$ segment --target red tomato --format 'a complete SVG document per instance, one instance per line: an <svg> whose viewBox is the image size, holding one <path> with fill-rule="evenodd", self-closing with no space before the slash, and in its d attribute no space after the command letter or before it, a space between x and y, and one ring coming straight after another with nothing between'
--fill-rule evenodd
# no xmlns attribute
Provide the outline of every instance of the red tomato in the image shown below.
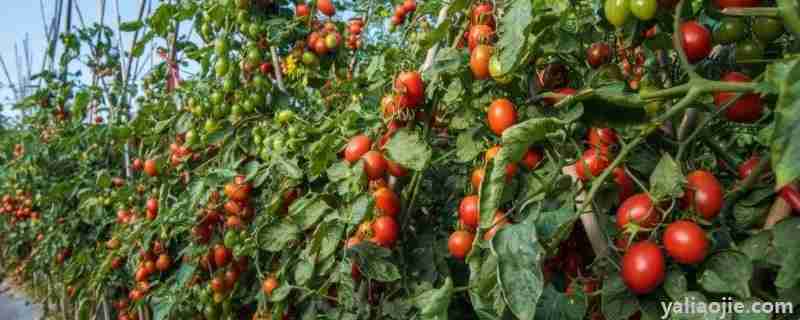
<svg viewBox="0 0 800 320"><path fill-rule="evenodd" d="M590 148L585 151L580 159L575 165L576 172L580 180L587 181L594 177L598 176L609 166L610 162L608 158L602 153L593 148Z"/></svg>
<svg viewBox="0 0 800 320"><path fill-rule="evenodd" d="M749 93L743 96L739 99L731 106L725 110L725 115L728 120L741 123L751 123L760 119L763 112L763 107L759 94ZM716 92L714 96L715 105L720 108L735 97L738 94L734 92ZM725 82L749 82L752 80L747 76L738 72L729 72L723 76L721 80Z"/></svg>
<svg viewBox="0 0 800 320"><path fill-rule="evenodd" d="M149 159L145 161L144 166L144 171L147 175L151 177L155 177L158 176L158 168L155 160L151 159Z"/></svg>
<svg viewBox="0 0 800 320"><path fill-rule="evenodd" d="M757 166L760 161L760 157L756 156L751 156L753 157L738 165L737 169L740 179L744 180L748 177Z"/></svg>
<svg viewBox="0 0 800 320"><path fill-rule="evenodd" d="M715 5L721 9L729 8L748 7L757 7L761 4L759 0L714 0Z"/></svg>
<svg viewBox="0 0 800 320"><path fill-rule="evenodd" d="M523 157L522 162L529 170L533 170L537 168L542 160L543 156L541 151L537 149L528 149Z"/></svg>
<svg viewBox="0 0 800 320"><path fill-rule="evenodd" d="M695 63L707 57L711 51L711 33L706 27L695 21L686 21L681 24L680 29L682 36L682 46L690 63Z"/></svg>
<svg viewBox="0 0 800 320"><path fill-rule="evenodd" d="M425 96L425 85L419 73L415 71L407 71L405 72L401 72L397 77L395 81L395 88L401 95L406 97L406 104L400 106L412 108L418 106L424 101Z"/></svg>
<svg viewBox="0 0 800 320"><path fill-rule="evenodd" d="M474 25L470 27L468 34L468 46L470 51L474 50L479 44L488 44L493 42L494 36L494 29L487 25Z"/></svg>
<svg viewBox="0 0 800 320"><path fill-rule="evenodd" d="M637 225L643 228L652 229L660 222L661 217L659 212L655 207L651 199L647 193L639 193L626 199L617 210L617 225L620 230L624 230L629 223Z"/></svg>
<svg viewBox="0 0 800 320"><path fill-rule="evenodd" d="M800 213L800 193L791 186L787 185L780 190L779 195L788 203L795 213Z"/></svg>
<svg viewBox="0 0 800 320"><path fill-rule="evenodd" d="M630 178L624 168L620 167L616 167L612 172L614 176L614 181L616 182L618 190L618 197L621 204L623 202L632 195L635 191L634 181Z"/></svg>
<svg viewBox="0 0 800 320"><path fill-rule="evenodd" d="M473 76L476 80L484 80L490 78L489 65L489 61L493 53L493 47L486 45L481 44L476 47L472 52L470 58L470 68L472 72Z"/></svg>
<svg viewBox="0 0 800 320"><path fill-rule="evenodd" d="M487 150L484 157L486 162L492 161L495 156L500 152L502 146L494 146ZM513 163L509 163L511 164L507 164L505 171L506 175L506 182L510 181L516 173L518 169L517 164Z"/></svg>
<svg viewBox="0 0 800 320"><path fill-rule="evenodd" d="M493 7L491 3L486 2L476 5L473 9L471 15L471 25L485 25L489 26L493 28L495 25L493 14Z"/></svg>
<svg viewBox="0 0 800 320"><path fill-rule="evenodd" d="M371 227L373 235L373 240L378 244L385 247L389 247L393 246L397 239L399 231L399 227L396 221L393 217L389 216L382 216L377 218L372 222Z"/></svg>
<svg viewBox="0 0 800 320"><path fill-rule="evenodd" d="M462 230L458 230L451 234L448 241L448 248L452 256L458 259L462 259L467 256L471 249L472 243L474 240L475 235L470 232Z"/></svg>
<svg viewBox="0 0 800 320"><path fill-rule="evenodd" d="M374 180L379 179L383 177L387 167L386 161L381 153L377 151L369 151L362 156L362 158L364 161L364 170L370 180Z"/></svg>
<svg viewBox="0 0 800 320"><path fill-rule="evenodd" d="M616 144L618 140L615 130L610 128L604 128L592 127L589 131L588 139L591 146L596 147L605 147Z"/></svg>
<svg viewBox="0 0 800 320"><path fill-rule="evenodd" d="M366 153L370 150L372 142L371 142L370 138L365 135L359 135L352 138L348 143L345 148L344 153L345 160L352 164L356 162Z"/></svg>
<svg viewBox="0 0 800 320"><path fill-rule="evenodd" d="M500 210L497 210L493 219L493 223L491 228L482 236L485 241L490 241L499 230L509 223L509 222L504 212Z"/></svg>
<svg viewBox="0 0 800 320"><path fill-rule="evenodd" d="M385 215L396 216L400 210L400 200L398 196L390 189L385 187L381 187L372 194L375 200L375 207L377 210Z"/></svg>
<svg viewBox="0 0 800 320"><path fill-rule="evenodd" d="M387 159L386 158L387 168L387 172L391 175L395 177L403 177L407 175L408 174L408 170L404 167L397 163L391 160Z"/></svg>
<svg viewBox="0 0 800 320"><path fill-rule="evenodd" d="M479 198L477 195L472 195L464 198L461 200L459 208L459 218L462 224L472 229L474 229L478 227L480 219L479 216L480 213Z"/></svg>
<svg viewBox="0 0 800 320"><path fill-rule="evenodd" d="M708 220L715 218L719 213L722 206L722 198L723 196L722 187L718 180L710 172L703 170L695 170L686 177L688 182L683 201L686 206L690 206L703 217Z"/></svg>
<svg viewBox="0 0 800 320"><path fill-rule="evenodd" d="M295 13L297 17L304 17L309 15L310 14L310 10L307 4L297 4L295 10L296 13Z"/></svg>
<svg viewBox="0 0 800 320"><path fill-rule="evenodd" d="M648 241L644 241L631 245L623 257L621 275L626 286L635 294L646 294L651 292L661 285L665 276L665 260L661 251L657 245Z"/></svg>
<svg viewBox="0 0 800 320"><path fill-rule="evenodd" d="M222 267L226 266L229 262L232 254L230 250L223 245L216 245L213 250L213 256L214 262L217 267Z"/></svg>
<svg viewBox="0 0 800 320"><path fill-rule="evenodd" d="M403 6L404 10L408 13L415 11L417 6L416 3L416 1L412 0L405 0L402 6Z"/></svg>
<svg viewBox="0 0 800 320"><path fill-rule="evenodd" d="M610 60L611 56L611 50L610 46L606 43L602 42L598 42L592 44L587 51L587 61L594 69L606 63Z"/></svg>
<svg viewBox="0 0 800 320"><path fill-rule="evenodd" d="M676 261L683 264L696 264L702 262L708 253L709 243L704 230L694 222L686 220L679 220L668 225L663 234L663 240L665 248L668 254Z"/></svg>
<svg viewBox="0 0 800 320"><path fill-rule="evenodd" d="M487 116L490 129L498 136L502 136L504 130L514 125L517 121L517 113L514 104L509 100L502 98L493 101L489 107Z"/></svg>
<svg viewBox="0 0 800 320"><path fill-rule="evenodd" d="M329 17L334 15L336 11L335 7L332 1L333 0L319 0L317 3L317 7L320 12Z"/></svg>

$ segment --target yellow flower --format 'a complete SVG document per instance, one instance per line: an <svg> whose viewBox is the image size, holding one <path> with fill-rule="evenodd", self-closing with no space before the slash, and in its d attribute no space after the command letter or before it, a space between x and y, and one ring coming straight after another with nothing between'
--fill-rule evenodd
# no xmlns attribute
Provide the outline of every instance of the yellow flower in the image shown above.
<svg viewBox="0 0 800 320"><path fill-rule="evenodd" d="M287 57L285 63L286 61L286 74L291 76L292 75L296 72L297 68L297 66L296 61L294 56L291 55Z"/></svg>

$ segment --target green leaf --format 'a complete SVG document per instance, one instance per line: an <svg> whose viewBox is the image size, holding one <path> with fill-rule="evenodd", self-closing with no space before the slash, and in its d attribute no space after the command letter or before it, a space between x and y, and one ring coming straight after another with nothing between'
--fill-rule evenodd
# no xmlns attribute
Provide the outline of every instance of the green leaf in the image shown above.
<svg viewBox="0 0 800 320"><path fill-rule="evenodd" d="M669 297L676 301L688 291L688 285L687 280L684 274L680 269L676 268L671 268L667 274L663 283L663 287Z"/></svg>
<svg viewBox="0 0 800 320"><path fill-rule="evenodd" d="M191 278L195 271L196 266L191 264L182 264L178 271L176 277L177 281L176 284L177 287L185 287L185 286Z"/></svg>
<svg viewBox="0 0 800 320"><path fill-rule="evenodd" d="M488 174L484 179L480 193L480 225L483 230L491 227L495 211L500 207L505 186L505 168L507 164L519 161L529 146L545 139L548 134L557 130L566 123L554 118L535 118L523 122L506 129L503 133L501 150L494 160L492 165L487 166L486 170Z"/></svg>
<svg viewBox="0 0 800 320"><path fill-rule="evenodd" d="M749 257L751 261L756 262L765 260L770 250L770 243L772 240L772 232L769 230L765 230L746 239L738 245L738 249L743 253Z"/></svg>
<svg viewBox="0 0 800 320"><path fill-rule="evenodd" d="M313 226L325 215L333 213L334 209L329 206L319 194L312 194L297 200L289 207L289 217L303 230L307 230Z"/></svg>
<svg viewBox="0 0 800 320"><path fill-rule="evenodd" d="M775 110L775 127L772 136L771 152L772 168L776 176L776 187L780 188L800 177L800 139L795 138L800 136L800 59L776 63L769 66L767 72L767 79L776 85L779 91L778 99Z"/></svg>
<svg viewBox="0 0 800 320"><path fill-rule="evenodd" d="M385 282L392 282L400 279L400 274L398 269L389 259L391 256L391 251L385 248L377 246L367 241L362 241L361 243L347 250L347 254L354 260L362 274L369 279Z"/></svg>
<svg viewBox="0 0 800 320"><path fill-rule="evenodd" d="M153 320L161 320L166 319L169 315L174 305L174 301L165 302L167 301L159 301L159 303L155 303L153 309Z"/></svg>
<svg viewBox="0 0 800 320"><path fill-rule="evenodd" d="M775 284L778 288L791 288L800 284L800 241L798 241L798 232L800 232L800 218L796 217L779 222L773 229L773 241L776 251L780 253L781 258L781 264Z"/></svg>
<svg viewBox="0 0 800 320"><path fill-rule="evenodd" d="M506 304L512 313L521 320L532 320L536 314L536 307L543 290L544 282L541 266L544 256L544 249L540 246L535 228L530 223L520 223L501 228L494 237L491 242L492 253L497 256L497 276L500 289Z"/></svg>
<svg viewBox="0 0 800 320"><path fill-rule="evenodd" d="M501 66L500 74L507 74L514 70L521 64L526 53L527 47L529 43L528 39L534 19L533 1L527 0L513 0L504 2L503 12L505 12L499 23L499 39L496 46L498 56Z"/></svg>
<svg viewBox="0 0 800 320"><path fill-rule="evenodd" d="M658 202L665 199L675 198L680 197L683 193L683 187L686 183L686 179L684 176L680 167L668 153L664 153L650 177L650 195L654 201Z"/></svg>
<svg viewBox="0 0 800 320"><path fill-rule="evenodd" d="M167 36L169 28L172 22L172 18L173 14L177 11L176 6L171 4L162 4L156 10L147 20L148 24L154 32L163 37Z"/></svg>
<svg viewBox="0 0 800 320"><path fill-rule="evenodd" d="M130 21L121 23L119 29L123 32L132 32L136 31L140 29L144 26L144 23L140 20L136 20L138 21Z"/></svg>
<svg viewBox="0 0 800 320"><path fill-rule="evenodd" d="M579 215L573 206L569 207L565 206L554 211L538 211L528 216L535 218L535 222L536 230L541 242L548 248L553 248L557 246L567 237L572 229L572 225L578 219Z"/></svg>
<svg viewBox="0 0 800 320"><path fill-rule="evenodd" d="M301 230L294 224L286 222L280 222L276 224L268 226L260 230L258 236L259 248L271 252L278 252L284 249L287 245L290 242L298 239L301 234Z"/></svg>
<svg viewBox="0 0 800 320"><path fill-rule="evenodd" d="M703 265L704 269L698 280L703 289L709 292L722 294L729 293L735 294L741 298L745 298L750 297L750 293L749 282L753 273L753 265L747 256L740 252L728 250L717 253L708 258Z"/></svg>
<svg viewBox="0 0 800 320"><path fill-rule="evenodd" d="M374 204L374 198L369 194L361 194L353 201L352 201L347 209L347 214L349 214L349 219L346 219L350 225L357 225L361 223L366 217L368 213L372 211Z"/></svg>
<svg viewBox="0 0 800 320"><path fill-rule="evenodd" d="M416 302L417 307L420 309L420 315L421 319L440 320L448 320L448 309L453 293L453 281L448 276L441 288L428 290L417 297Z"/></svg>
<svg viewBox="0 0 800 320"><path fill-rule="evenodd" d="M390 159L407 168L419 171L423 170L427 165L430 160L432 152L430 146L422 139L418 133L405 129L401 129L386 143L385 147Z"/></svg>
<svg viewBox="0 0 800 320"><path fill-rule="evenodd" d="M457 158L460 162L465 163L471 161L480 155L481 151L481 142L475 139L475 135L478 129L471 130L465 131L459 134L456 141L457 155L456 153Z"/></svg>
<svg viewBox="0 0 800 320"><path fill-rule="evenodd" d="M557 291L552 284L548 284L545 288L537 306L537 310L535 320L551 320L570 319L579 320L583 319L586 314L588 305L588 300L582 289L573 290L574 294L572 296L568 296L564 293Z"/></svg>
<svg viewBox="0 0 800 320"><path fill-rule="evenodd" d="M575 95L566 97L556 105L557 108L576 108L582 106L583 110L582 119L591 124L600 126L617 127L623 127L645 123L648 119L647 113L645 109L646 103L640 99L638 95L625 92L625 84L622 82L594 89L585 89L580 91Z"/></svg>
<svg viewBox="0 0 800 320"><path fill-rule="evenodd" d="M601 309L606 319L627 319L639 309L639 303L637 297L631 293L625 285L620 275L616 273L605 279L602 286L603 290L601 301Z"/></svg>

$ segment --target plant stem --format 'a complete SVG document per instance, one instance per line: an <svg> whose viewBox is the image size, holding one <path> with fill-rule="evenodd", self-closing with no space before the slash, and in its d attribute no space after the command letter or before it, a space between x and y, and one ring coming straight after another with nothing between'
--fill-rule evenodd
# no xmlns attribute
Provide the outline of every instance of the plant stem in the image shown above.
<svg viewBox="0 0 800 320"><path fill-rule="evenodd" d="M733 171L736 166L737 160L735 159L718 144L714 141L712 141L708 136L703 136L702 140L719 158L723 162L725 167L729 170Z"/></svg>
<svg viewBox="0 0 800 320"><path fill-rule="evenodd" d="M738 16L754 16L779 17L779 9L776 7L754 7L750 8L726 8L720 11L723 15Z"/></svg>

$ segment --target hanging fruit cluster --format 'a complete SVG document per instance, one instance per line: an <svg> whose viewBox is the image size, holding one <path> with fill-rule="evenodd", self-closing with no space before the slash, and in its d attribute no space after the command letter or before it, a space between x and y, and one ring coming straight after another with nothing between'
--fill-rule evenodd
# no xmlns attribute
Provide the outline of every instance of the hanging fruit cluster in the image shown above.
<svg viewBox="0 0 800 320"><path fill-rule="evenodd" d="M406 21L406 17L410 14L413 14L416 10L417 7L416 0L405 0L404 2L396 6L393 16L390 19L391 25L395 27L401 25Z"/></svg>
<svg viewBox="0 0 800 320"><path fill-rule="evenodd" d="M349 35L348 36L346 45L349 49L354 50L360 49L362 44L361 35L362 31L364 27L364 20L361 18L352 18L348 23L347 31Z"/></svg>

